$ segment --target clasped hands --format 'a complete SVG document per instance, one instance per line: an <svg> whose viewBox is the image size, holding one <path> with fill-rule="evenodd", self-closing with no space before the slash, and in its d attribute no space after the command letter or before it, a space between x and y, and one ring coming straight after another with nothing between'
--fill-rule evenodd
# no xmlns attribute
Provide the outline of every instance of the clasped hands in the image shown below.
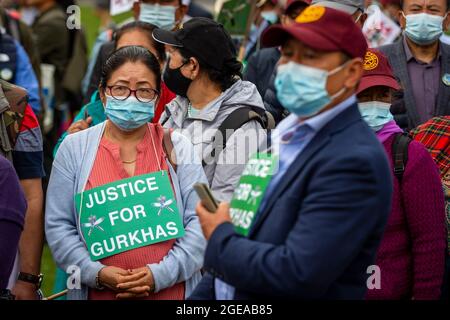
<svg viewBox="0 0 450 320"><path fill-rule="evenodd" d="M100 270L98 275L100 284L105 287L112 290L117 293L116 296L117 299L133 299L147 297L153 292L155 287L153 275L149 267L145 267L131 270L127 270L120 268L111 266L107 266Z"/></svg>

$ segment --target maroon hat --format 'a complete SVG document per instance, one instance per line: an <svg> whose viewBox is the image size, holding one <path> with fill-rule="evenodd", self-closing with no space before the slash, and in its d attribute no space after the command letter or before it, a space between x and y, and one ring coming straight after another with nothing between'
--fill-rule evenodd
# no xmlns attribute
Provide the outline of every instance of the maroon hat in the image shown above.
<svg viewBox="0 0 450 320"><path fill-rule="evenodd" d="M363 58L367 50L367 43L361 30L355 23L350 15L337 10L320 6L310 6L303 11L297 18L293 25L287 26L274 25L267 29L262 36L262 42L264 46L269 47L279 46L284 44L290 36L300 41L306 45L314 49L324 51L340 51L346 53L352 58Z"/></svg>
<svg viewBox="0 0 450 320"><path fill-rule="evenodd" d="M285 8L285 12L286 12L292 8L294 4L303 4L310 5L312 0L288 0L286 3Z"/></svg>
<svg viewBox="0 0 450 320"><path fill-rule="evenodd" d="M366 53L364 63L364 72L357 91L358 94L363 91L371 87L378 86L384 86L389 87L395 90L399 90L401 88L393 73L393 72L388 60L384 54L379 51L375 49L369 49Z"/></svg>

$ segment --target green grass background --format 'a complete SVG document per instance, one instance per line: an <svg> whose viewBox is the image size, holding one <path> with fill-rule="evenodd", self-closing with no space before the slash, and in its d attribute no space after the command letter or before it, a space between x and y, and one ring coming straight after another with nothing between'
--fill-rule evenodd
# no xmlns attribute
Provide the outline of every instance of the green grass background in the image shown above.
<svg viewBox="0 0 450 320"><path fill-rule="evenodd" d="M100 22L99 18L95 14L95 9L91 6L86 5L81 7L81 22L87 38L88 43L89 53L91 52L93 46L98 35L99 30ZM50 250L46 244L44 247L41 266L41 271L44 275L44 279L42 285L42 290L45 297L46 297L54 293L53 289L55 281L56 267L55 263L53 259ZM119 23L131 17L133 15L129 12L114 17L114 22Z"/></svg>

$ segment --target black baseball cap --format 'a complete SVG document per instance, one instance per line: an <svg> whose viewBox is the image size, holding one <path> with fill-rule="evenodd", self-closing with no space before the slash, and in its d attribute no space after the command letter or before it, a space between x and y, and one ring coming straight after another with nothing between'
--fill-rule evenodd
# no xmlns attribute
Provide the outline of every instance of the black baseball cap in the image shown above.
<svg viewBox="0 0 450 320"><path fill-rule="evenodd" d="M153 39L161 43L182 48L189 52L192 56L197 58L205 64L221 72L226 61L236 60L236 50L231 38L222 25L208 18L197 17L199 18L194 18L183 24L177 30L173 31L158 28L153 31Z"/></svg>

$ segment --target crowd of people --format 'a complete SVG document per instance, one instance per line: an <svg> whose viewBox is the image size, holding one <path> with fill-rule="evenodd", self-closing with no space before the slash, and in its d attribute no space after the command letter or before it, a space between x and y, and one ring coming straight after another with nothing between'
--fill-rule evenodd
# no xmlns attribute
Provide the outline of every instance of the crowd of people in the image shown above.
<svg viewBox="0 0 450 320"><path fill-rule="evenodd" d="M450 279L450 49L444 34L449 24L450 1L444 0L327 0L253 0L246 38L240 44L209 12L191 0L135 0L130 19L117 25L109 14L110 1L95 1L101 25L89 58L84 29L68 28L69 8L75 1L23 0L0 6L0 299L34 300L43 298L40 288L45 276L41 272L43 246L48 245L57 267L55 290L70 300L146 299L151 300L221 300L269 298L379 300L428 300L449 299ZM401 34L381 47L371 47L367 26L373 12L397 25Z"/></svg>

